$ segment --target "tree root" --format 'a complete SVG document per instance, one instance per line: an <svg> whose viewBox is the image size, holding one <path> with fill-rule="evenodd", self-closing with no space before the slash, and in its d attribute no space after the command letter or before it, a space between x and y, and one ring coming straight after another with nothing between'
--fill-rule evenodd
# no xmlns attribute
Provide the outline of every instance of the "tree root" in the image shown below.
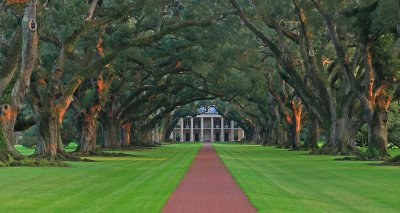
<svg viewBox="0 0 400 213"><path fill-rule="evenodd" d="M399 155L397 156L396 156L393 158L387 160L380 164L381 165L397 166L400 166L400 155Z"/></svg>
<svg viewBox="0 0 400 213"><path fill-rule="evenodd" d="M68 167L68 165L62 161L57 160L53 161L47 160L48 159L30 158L26 158L23 160L16 160L11 162L7 165L5 166L16 167Z"/></svg>
<svg viewBox="0 0 400 213"><path fill-rule="evenodd" d="M348 149L344 150L337 150L339 149L335 147L323 146L320 148L311 150L310 154L315 155L352 155L360 155L361 151L357 149L350 147Z"/></svg>
<svg viewBox="0 0 400 213"><path fill-rule="evenodd" d="M353 157L349 157L339 158L335 160L353 161L383 161L390 160L389 157L390 156L372 156L367 152L365 153L361 153L357 154L357 156Z"/></svg>
<svg viewBox="0 0 400 213"><path fill-rule="evenodd" d="M93 152L86 152L88 153L76 152L72 153L72 155L79 158L79 157L94 156L98 156L115 157L121 157L128 156L132 156L134 155L123 153L113 153L100 151L97 151Z"/></svg>
<svg viewBox="0 0 400 213"><path fill-rule="evenodd" d="M53 157L46 155L45 156L41 155L32 155L28 158L41 160L52 162L61 162L65 161L84 162L94 162L96 161L89 159L79 157L81 156L76 156L70 153L65 153L58 153L54 156Z"/></svg>

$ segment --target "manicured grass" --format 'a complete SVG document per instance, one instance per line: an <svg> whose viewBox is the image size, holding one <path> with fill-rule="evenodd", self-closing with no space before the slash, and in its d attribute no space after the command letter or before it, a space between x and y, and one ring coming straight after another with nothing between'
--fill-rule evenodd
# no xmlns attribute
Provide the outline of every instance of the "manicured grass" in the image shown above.
<svg viewBox="0 0 400 213"><path fill-rule="evenodd" d="M15 147L18 151L24 155L28 156L33 154L35 150L34 148L27 148L21 145L15 145ZM71 152L75 151L75 150L77 146L77 144L75 143L71 143L67 146L63 148L67 151L65 152Z"/></svg>
<svg viewBox="0 0 400 213"><path fill-rule="evenodd" d="M400 167L367 165L373 162L347 161L336 161L334 156L319 156L309 155L305 152L283 150L270 147L265 147L254 145L240 145L225 143L213 143L215 148L223 161L255 207L261 212L380 212L400 212L400 203L398 199L400 192L399 182L400 172ZM400 150L391 150L392 155L399 155Z"/></svg>
<svg viewBox="0 0 400 213"><path fill-rule="evenodd" d="M71 167L63 168L56 168L52 167L40 168L17 167L13 168L0 168L0 212L104 212L138 212L142 213L153 212L159 212L169 196L174 190L193 160L199 149L201 144L197 143L186 143L169 145L142 151L132 151L126 152L135 156L125 157L90 157L99 162L67 162ZM34 150L25 150L22 146L17 149L24 150L24 154L31 154Z"/></svg>

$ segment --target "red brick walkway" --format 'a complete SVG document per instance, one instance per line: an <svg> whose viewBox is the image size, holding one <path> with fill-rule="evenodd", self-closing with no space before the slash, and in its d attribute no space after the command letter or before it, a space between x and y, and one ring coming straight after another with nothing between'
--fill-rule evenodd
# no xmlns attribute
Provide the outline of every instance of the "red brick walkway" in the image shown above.
<svg viewBox="0 0 400 213"><path fill-rule="evenodd" d="M243 192L236 183L231 175L216 153L211 144L205 143L194 160L190 168L178 186L165 205L162 212L167 213L249 213L256 212L255 208L252 206Z"/></svg>

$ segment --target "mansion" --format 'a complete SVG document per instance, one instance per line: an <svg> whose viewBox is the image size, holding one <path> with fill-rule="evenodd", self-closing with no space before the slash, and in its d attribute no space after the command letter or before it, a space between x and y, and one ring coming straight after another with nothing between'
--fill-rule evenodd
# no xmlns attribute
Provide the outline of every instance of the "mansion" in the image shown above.
<svg viewBox="0 0 400 213"><path fill-rule="evenodd" d="M237 123L233 121L224 119L221 115L219 115L215 107L211 107L207 110L193 118L189 116L181 118L175 128L171 135L173 141L181 141L179 142L190 141L210 142L219 141L241 141L244 137L244 133L243 129L239 127Z"/></svg>

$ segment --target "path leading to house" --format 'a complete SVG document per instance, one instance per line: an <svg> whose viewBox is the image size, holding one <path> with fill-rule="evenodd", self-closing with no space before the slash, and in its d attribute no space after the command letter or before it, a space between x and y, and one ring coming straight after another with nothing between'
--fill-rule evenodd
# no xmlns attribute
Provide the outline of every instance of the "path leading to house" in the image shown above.
<svg viewBox="0 0 400 213"><path fill-rule="evenodd" d="M252 213L257 211L255 209L250 203L227 169L218 156L211 144L205 143L194 160L190 168L174 192L168 200L163 209L162 213L237 213Z"/></svg>

